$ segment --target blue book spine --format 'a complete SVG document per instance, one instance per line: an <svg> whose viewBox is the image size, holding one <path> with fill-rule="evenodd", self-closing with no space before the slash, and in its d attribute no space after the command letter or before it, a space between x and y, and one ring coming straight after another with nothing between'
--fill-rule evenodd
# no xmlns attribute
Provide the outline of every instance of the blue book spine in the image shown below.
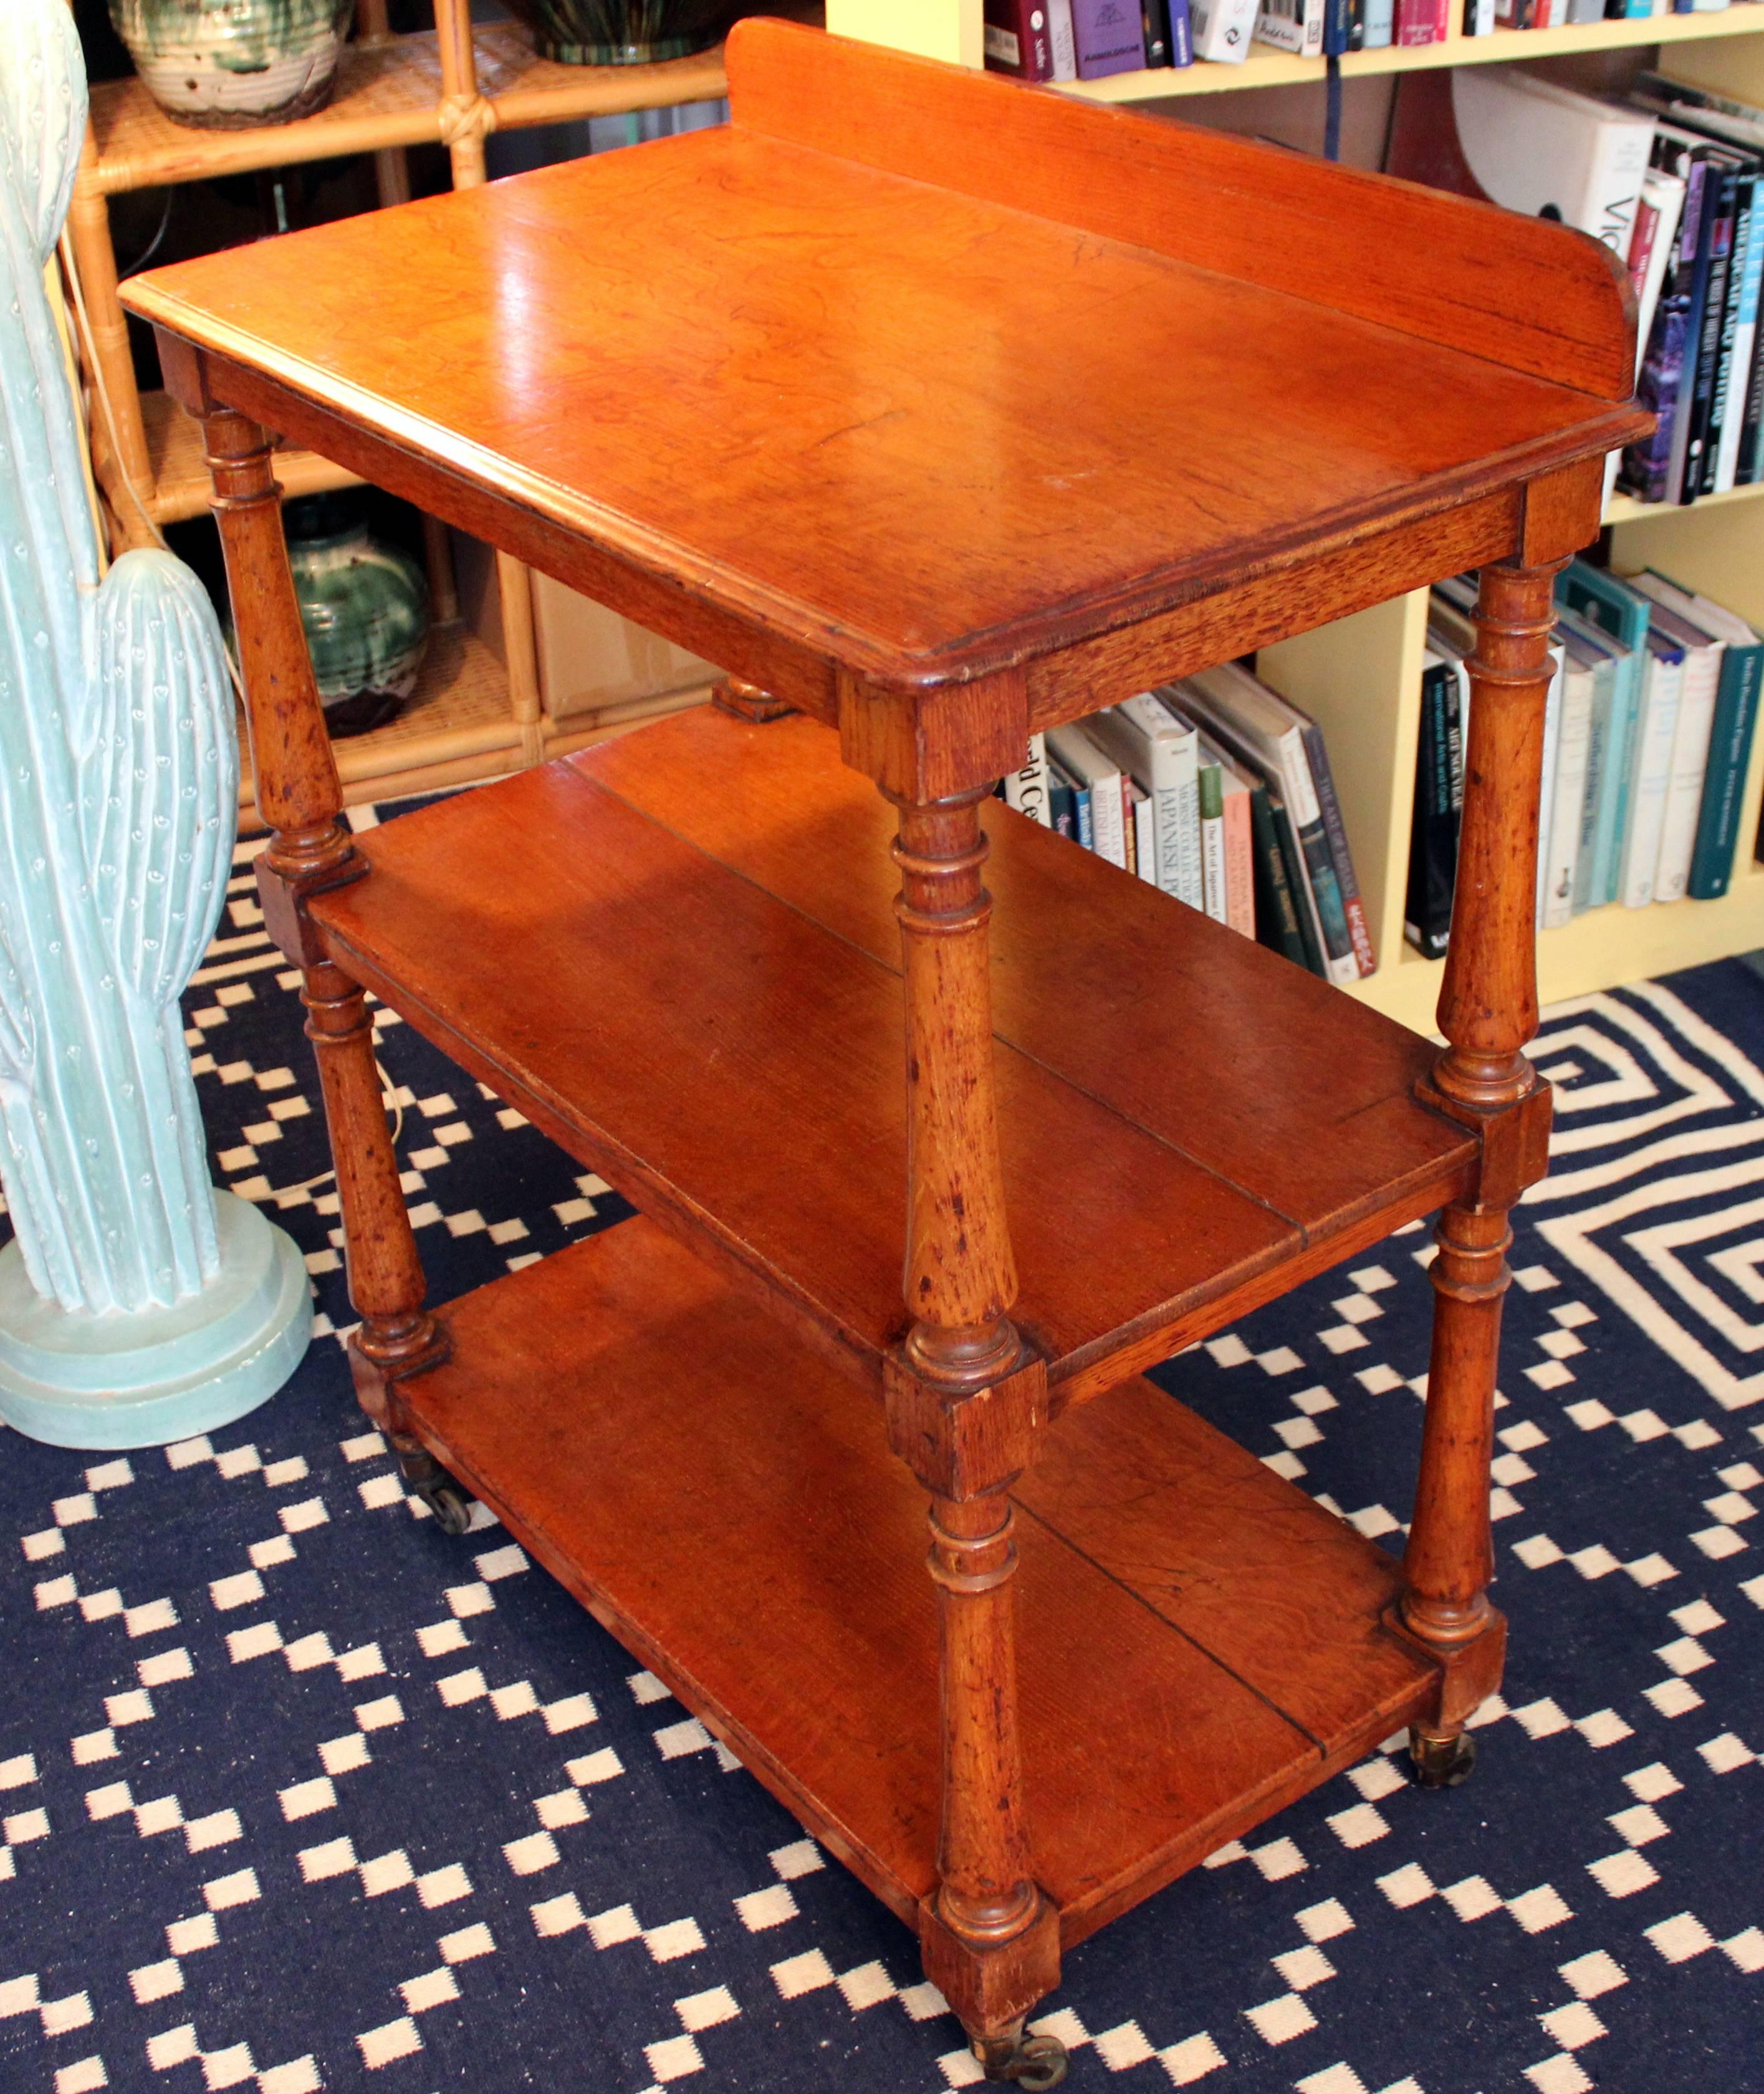
<svg viewBox="0 0 1764 2094"><path fill-rule="evenodd" d="M1756 726L1761 680L1764 680L1764 645L1738 645L1730 642L1725 650L1711 734L1705 785L1687 893L1695 899L1714 899L1727 892L1737 841L1740 801Z"/></svg>
<svg viewBox="0 0 1764 2094"><path fill-rule="evenodd" d="M1627 652L1618 660L1613 688L1610 725L1594 839L1594 859L1587 905L1593 908L1618 899L1623 852L1629 821L1635 744L1646 673L1645 642L1650 621L1648 600L1608 572L1575 559L1558 579L1556 592L1562 602L1614 639Z"/></svg>
<svg viewBox="0 0 1764 2094"><path fill-rule="evenodd" d="M1171 55L1170 64L1175 67L1189 67L1194 62L1188 0L1169 0Z"/></svg>
<svg viewBox="0 0 1764 2094"><path fill-rule="evenodd" d="M1078 841L1086 850L1094 850L1095 841L1091 793L1088 787L1075 782L1074 798Z"/></svg>

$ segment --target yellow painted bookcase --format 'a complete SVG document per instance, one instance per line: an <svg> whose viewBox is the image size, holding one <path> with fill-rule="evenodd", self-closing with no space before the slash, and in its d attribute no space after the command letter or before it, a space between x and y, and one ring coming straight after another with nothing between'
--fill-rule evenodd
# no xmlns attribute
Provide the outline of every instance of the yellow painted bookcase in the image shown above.
<svg viewBox="0 0 1764 2094"><path fill-rule="evenodd" d="M1323 727L1378 954L1378 970L1351 992L1414 1027L1430 1031L1442 969L1405 943L1402 923L1419 720L1427 599L1420 592L1262 651L1260 673L1312 713ZM1539 936L1540 988L1548 1002L1764 945L1764 868L1753 858L1764 789L1764 730L1754 740L1731 888L1720 900L1597 909ZM1349 54L1341 62L1346 80L1463 63L1573 59L1628 51L1679 78L1764 105L1764 4L1738 4L1722 11L1464 37L1458 20L1441 44ZM1653 565L1764 628L1764 484L1679 509L1612 498L1613 565L1621 572ZM1324 62L1287 55L1257 44L1244 64L1209 63L1122 75L1063 90L1113 102L1156 102L1169 114L1206 121L1215 114L1196 98L1310 86L1320 103ZM980 62L983 0L828 0L829 29L971 65Z"/></svg>

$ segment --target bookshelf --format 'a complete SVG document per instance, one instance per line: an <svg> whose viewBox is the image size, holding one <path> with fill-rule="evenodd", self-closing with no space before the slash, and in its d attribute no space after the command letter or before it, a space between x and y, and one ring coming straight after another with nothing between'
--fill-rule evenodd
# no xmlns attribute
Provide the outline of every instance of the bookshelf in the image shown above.
<svg viewBox="0 0 1764 2094"><path fill-rule="evenodd" d="M1425 960L1404 941L1402 922L1420 712L1427 597L1419 592L1260 651L1258 673L1313 714L1324 729L1379 958L1378 971L1347 992L1409 1026L1431 1032L1445 963ZM1764 868L1750 856L1764 804L1764 732L1756 736L1743 804L1740 853L1729 893L1718 900L1601 908L1538 936L1539 993L1549 1003L1764 945ZM1349 54L1342 63L1345 76L1659 46L1659 68L1689 82L1764 103L1764 5L1739 4L1721 11L1464 37L1457 20L1442 44ZM1764 484L1675 509L1614 497L1605 519L1613 529L1613 565L1623 572L1653 564L1764 628ZM827 0L828 29L932 56L979 63L982 0ZM1124 75L1061 89L1099 101L1178 102L1196 95L1322 82L1323 63L1258 49L1242 66L1209 63ZM1099 691L1099 705L1121 694Z"/></svg>
<svg viewBox="0 0 1764 2094"><path fill-rule="evenodd" d="M484 180L484 139L492 133L721 98L728 87L721 49L665 63L626 67L576 67L541 59L524 30L511 23L472 25L467 0L436 0L436 29L397 36L387 31L385 0L363 0L358 36L342 53L336 93L329 106L295 123L240 131L203 131L171 121L137 77L97 84L67 232L82 283L89 329L88 380L97 366L90 432L93 463L114 549L150 544L163 527L206 514L211 489L199 427L163 392L137 388L120 301L107 202L112 195L358 154L373 154L380 203L398 202L410 193L402 154L414 145L444 145L455 188ZM416 693L399 719L375 733L337 745L338 763L350 803L493 775L575 749L650 711L702 702L710 685L676 692L663 705L628 705L554 722L543 708L532 645L530 589L525 570L506 558L497 563L506 641L502 658L457 625L445 533L425 518L437 619L431 653ZM288 497L358 484L346 468L291 446L278 453L276 475ZM253 804L249 776L241 801Z"/></svg>

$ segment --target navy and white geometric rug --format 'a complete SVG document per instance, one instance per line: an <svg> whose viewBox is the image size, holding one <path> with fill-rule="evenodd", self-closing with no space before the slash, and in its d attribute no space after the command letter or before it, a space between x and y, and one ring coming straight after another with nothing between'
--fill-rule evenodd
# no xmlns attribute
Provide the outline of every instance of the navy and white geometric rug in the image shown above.
<svg viewBox="0 0 1764 2094"><path fill-rule="evenodd" d="M931 2094L979 2076L903 1930L493 1524L450 1542L407 1503L382 1444L355 1410L337 1333L347 1327L334 1193L298 1188L327 1164L293 975L265 944L242 856L227 920L186 1006L218 1180L263 1202L308 1254L321 1334L290 1387L238 1427L173 1449L98 1459L0 1438L0 2086L9 2094L258 2092L637 2094L673 2087L815 2094ZM1071 2045L1073 2087L1236 2094L1754 2094L1764 2087L1764 1553L1752 1544L1764 1462L1764 981L1731 962L1556 1010L1536 1049L1558 1093L1555 1171L1519 1216L1496 1468L1500 1601L1513 1624L1505 1695L1479 1713L1480 1766L1463 1788L1423 1795L1375 1754L1071 1953L1049 2024ZM1398 1543L1416 1463L1428 1335L1427 1236L1417 1227L1160 1371L1165 1385L1366 1532ZM385 1013L380 1053L406 1107L401 1158L436 1299L445 1299L622 1218L622 1202Z"/></svg>

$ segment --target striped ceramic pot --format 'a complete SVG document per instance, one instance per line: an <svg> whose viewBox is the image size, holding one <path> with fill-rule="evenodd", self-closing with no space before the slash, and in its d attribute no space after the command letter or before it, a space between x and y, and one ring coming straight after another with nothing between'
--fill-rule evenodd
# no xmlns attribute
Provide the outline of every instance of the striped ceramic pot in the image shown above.
<svg viewBox="0 0 1764 2094"><path fill-rule="evenodd" d="M354 0L108 0L111 16L148 89L167 114L180 123L210 128L241 128L293 121L324 106L332 97L339 53L353 20Z"/></svg>
<svg viewBox="0 0 1764 2094"><path fill-rule="evenodd" d="M344 490L296 499L283 507L289 563L328 728L335 739L371 730L395 716L414 689L424 654L429 623L427 584L421 570L407 555L369 537L362 497Z"/></svg>

